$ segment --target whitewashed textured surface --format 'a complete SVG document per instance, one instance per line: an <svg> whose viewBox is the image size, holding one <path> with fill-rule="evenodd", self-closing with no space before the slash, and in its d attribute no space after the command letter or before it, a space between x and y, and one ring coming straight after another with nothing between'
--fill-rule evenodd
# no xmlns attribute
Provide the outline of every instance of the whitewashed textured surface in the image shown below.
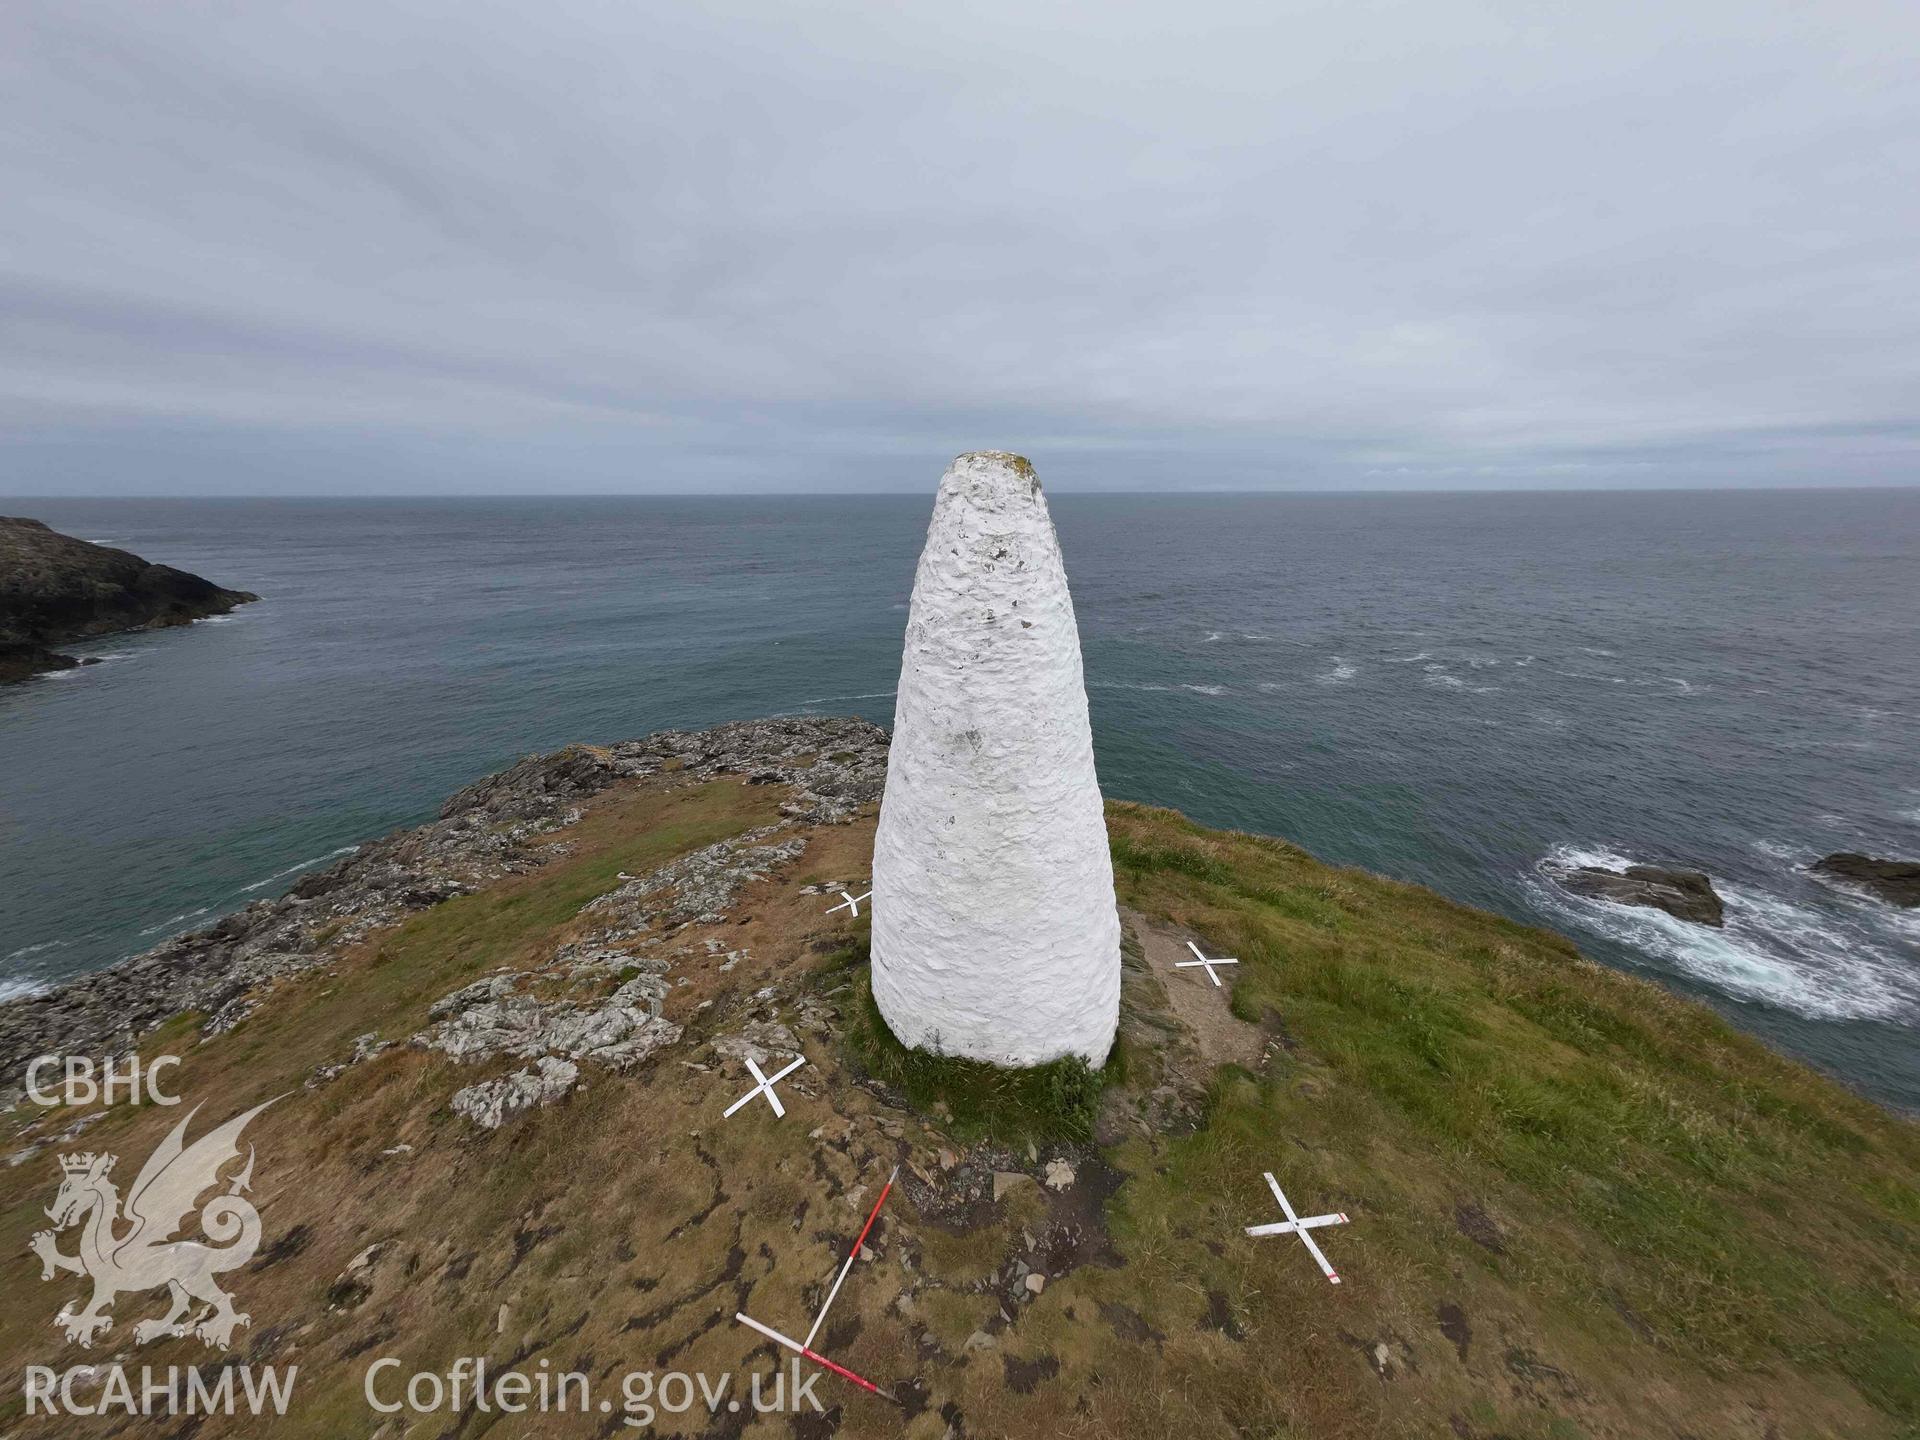
<svg viewBox="0 0 1920 1440"><path fill-rule="evenodd" d="M906 1044L1003 1064L1035 1064L1076 1052L1098 1065L1110 1048L1117 1024L1120 981L1119 927L1108 842L1095 770L1077 627L1055 533L1037 477L1021 457L986 451L958 457L942 479L913 591L873 868L872 948L874 997L893 1032Z"/></svg>

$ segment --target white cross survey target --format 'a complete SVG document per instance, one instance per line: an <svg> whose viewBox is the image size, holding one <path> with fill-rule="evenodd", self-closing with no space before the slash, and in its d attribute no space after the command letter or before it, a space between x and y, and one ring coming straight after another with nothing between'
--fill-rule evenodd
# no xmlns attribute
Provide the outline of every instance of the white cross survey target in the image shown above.
<svg viewBox="0 0 1920 1440"><path fill-rule="evenodd" d="M1349 1223L1348 1216L1343 1212L1300 1218L1295 1213L1271 1172L1265 1172L1264 1177L1286 1217L1286 1221L1246 1227L1246 1235L1255 1238L1283 1234L1297 1234L1331 1283L1340 1284L1340 1278L1308 1232L1316 1228Z"/></svg>
<svg viewBox="0 0 1920 1440"><path fill-rule="evenodd" d="M1192 941L1187 941L1187 946L1196 958L1189 961L1175 961L1176 968L1205 967L1208 977L1216 987L1222 987L1222 983L1213 967L1227 965L1236 965L1241 962L1233 958L1207 958Z"/></svg>
<svg viewBox="0 0 1920 1440"><path fill-rule="evenodd" d="M804 1057L798 1058L772 1076L765 1075L751 1056L745 1059L746 1066L757 1082L755 1086L726 1109L722 1118L730 1117L757 1095L764 1094L777 1118L784 1118L785 1111L773 1087L779 1081L806 1063Z"/></svg>

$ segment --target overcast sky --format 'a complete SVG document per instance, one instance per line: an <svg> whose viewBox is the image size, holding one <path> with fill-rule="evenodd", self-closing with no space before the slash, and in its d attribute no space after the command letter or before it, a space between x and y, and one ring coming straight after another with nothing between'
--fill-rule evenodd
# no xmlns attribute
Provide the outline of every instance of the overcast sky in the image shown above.
<svg viewBox="0 0 1920 1440"><path fill-rule="evenodd" d="M947 456L969 447L1022 449L1056 489L1490 487L1920 483L1920 5L1913 0L1512 0L817 3L339 0L7 0L0 8L0 493L18 495L930 489Z"/></svg>

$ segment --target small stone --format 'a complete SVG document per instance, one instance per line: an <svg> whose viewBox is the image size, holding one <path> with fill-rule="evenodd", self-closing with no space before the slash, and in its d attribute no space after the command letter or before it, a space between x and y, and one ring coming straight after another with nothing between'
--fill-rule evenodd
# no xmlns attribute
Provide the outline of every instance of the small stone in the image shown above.
<svg viewBox="0 0 1920 1440"><path fill-rule="evenodd" d="M1064 1160L1056 1159L1048 1162L1045 1168L1045 1185L1056 1191L1063 1191L1069 1188L1075 1183L1076 1175L1074 1168Z"/></svg>
<svg viewBox="0 0 1920 1440"><path fill-rule="evenodd" d="M976 1351L994 1348L997 1344L996 1339L984 1331L976 1329L963 1344L963 1351Z"/></svg>
<svg viewBox="0 0 1920 1440"><path fill-rule="evenodd" d="M1038 1272L1032 1272L1025 1277L1024 1286L1031 1295L1038 1296L1045 1288L1047 1276Z"/></svg>
<svg viewBox="0 0 1920 1440"><path fill-rule="evenodd" d="M365 1248L351 1260L343 1273L346 1276L352 1276L363 1272L370 1267L373 1261L384 1247L382 1243L376 1243Z"/></svg>
<svg viewBox="0 0 1920 1440"><path fill-rule="evenodd" d="M942 1171L951 1171L959 1163L957 1155L949 1149L944 1147L939 1150L938 1162Z"/></svg>
<svg viewBox="0 0 1920 1440"><path fill-rule="evenodd" d="M995 1171L993 1178L993 1198L996 1203L1000 1201L1006 1193L1021 1183L1031 1181L1032 1177L1020 1172L1011 1172Z"/></svg>
<svg viewBox="0 0 1920 1440"><path fill-rule="evenodd" d="M510 1311L508 1306L503 1304L499 1307L497 1319L497 1333L504 1334L506 1330Z"/></svg>

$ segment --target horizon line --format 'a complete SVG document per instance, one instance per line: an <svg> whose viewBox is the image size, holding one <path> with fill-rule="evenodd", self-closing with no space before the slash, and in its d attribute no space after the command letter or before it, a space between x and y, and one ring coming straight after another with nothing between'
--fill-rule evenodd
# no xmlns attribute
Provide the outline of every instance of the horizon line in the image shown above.
<svg viewBox="0 0 1920 1440"><path fill-rule="evenodd" d="M610 491L606 490L534 491L409 491L394 493L321 492L315 491L234 494L197 492L140 493L0 494L0 504L84 501L326 501L371 502L495 500L580 500L868 499L932 495L931 488L918 487L910 489L828 490ZM1870 493L1920 489L1920 480L1845 485L1793 484L1592 486L1354 487L1335 489L1262 487L1200 487L1173 489L1053 489L1050 494L1089 498L1240 497L1285 497L1527 495Z"/></svg>

